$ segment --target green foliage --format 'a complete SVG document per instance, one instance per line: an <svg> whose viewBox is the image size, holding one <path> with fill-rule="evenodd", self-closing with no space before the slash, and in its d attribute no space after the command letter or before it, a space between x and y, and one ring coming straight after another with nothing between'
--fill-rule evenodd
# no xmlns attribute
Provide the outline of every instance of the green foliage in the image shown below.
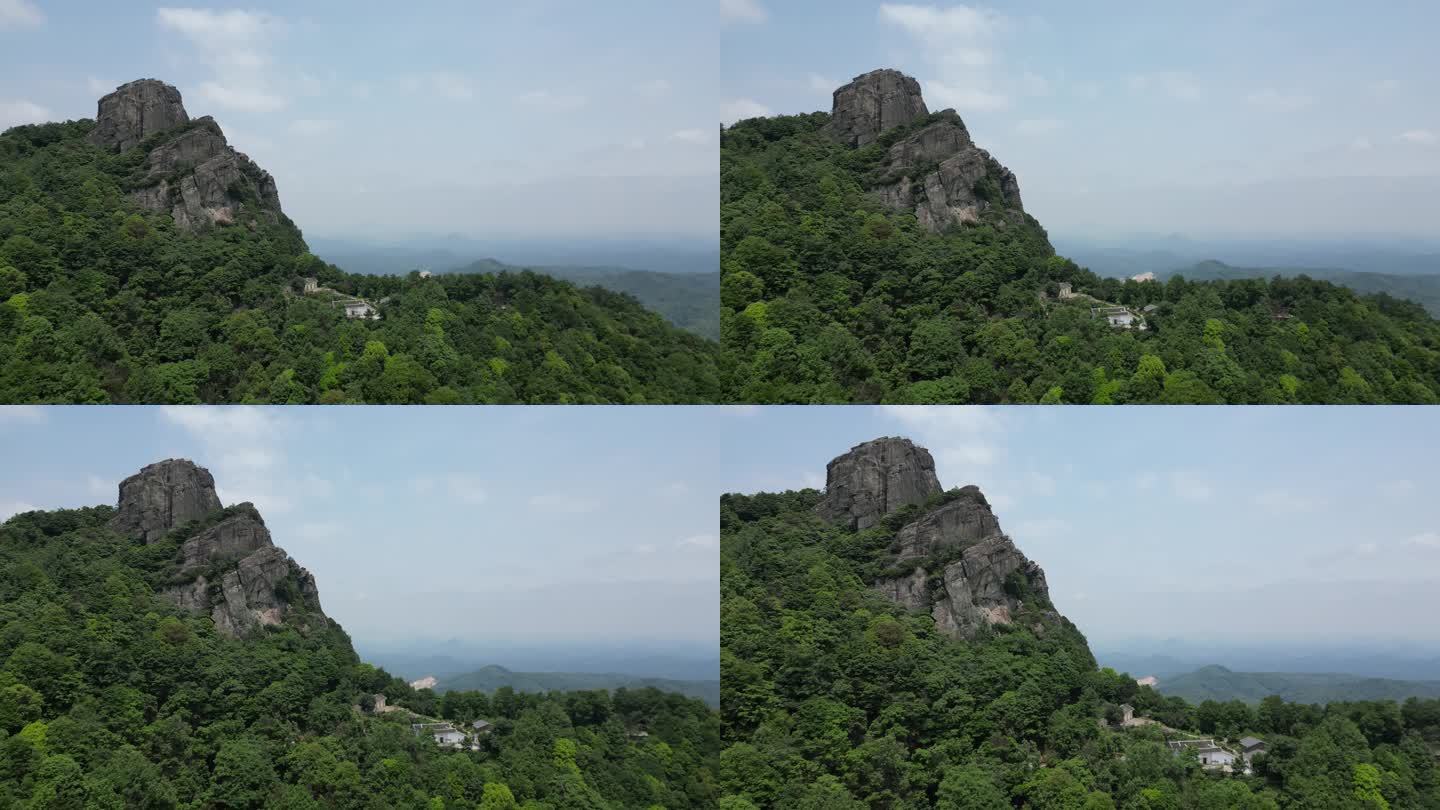
<svg viewBox="0 0 1440 810"><path fill-rule="evenodd" d="M1440 325L1420 306L1385 295L1366 295L1310 277L1145 283L1102 278L1055 254L1039 223L986 215L977 223L934 235L919 226L913 214L887 211L869 191L896 178L885 175L887 145L924 122L892 130L864 149L848 149L818 131L829 116L813 115L745 120L723 131L721 155L722 387L727 400L769 403L882 402L905 403L1440 403ZM1053 296L1062 281L1079 292L1137 310L1156 303L1143 331L1113 328L1089 313L1090 300L1060 302ZM982 199L1002 199L991 174L973 189Z"/></svg>
<svg viewBox="0 0 1440 810"><path fill-rule="evenodd" d="M1035 808L1134 809L1440 807L1440 776L1432 752L1440 743L1440 700L1334 703L1320 708L1268 698L1257 708L1240 702L1191 704L1138 685L1129 675L1097 667L1083 637L1066 623L997 625L972 642L959 642L940 636L930 615L909 613L872 588L894 534L906 522L965 492L952 489L925 505L900 510L865 532L846 532L814 515L818 492L808 490L721 498L722 750L719 769L722 808L838 807L886 810ZM1193 758L1171 753L1158 726L1116 731L1102 721L1118 719L1120 702L1188 737L1262 735L1269 745L1249 775L1204 772ZM1029 581L1019 576L1003 583L1013 593L1035 599Z"/></svg>
<svg viewBox="0 0 1440 810"><path fill-rule="evenodd" d="M145 145L121 155L106 154L83 140L91 121L14 128L0 135L0 401L87 403L643 403L716 402L720 397L717 344L672 326L625 293L573 284L530 272L449 275L432 279L347 274L309 254L299 231L288 220L216 226L195 234L180 233L169 216L140 213L126 198L126 180L143 160ZM688 325L713 333L713 323L680 303L695 285L714 284L703 280L616 279L617 285L638 283ZM326 295L296 296L295 280L315 276L323 286L380 304L380 320L348 320ZM388 349L384 362L374 362L364 351L376 341Z"/></svg>
<svg viewBox="0 0 1440 810"><path fill-rule="evenodd" d="M21 514L0 525L0 808L298 808L350 810L409 808L511 810L713 808L718 801L719 716L699 701L649 688L521 694L506 688L493 693L414 691L405 682L359 660L344 632L332 622L287 622L241 641L218 634L210 617L188 614L158 595L172 576L179 542L234 512L228 509L179 528L158 542L140 545L108 530L110 507ZM495 725L477 751L444 749L410 731L408 712L369 715L375 693L416 714L467 724L482 717ZM642 740L629 736L637 728L649 732Z"/></svg>

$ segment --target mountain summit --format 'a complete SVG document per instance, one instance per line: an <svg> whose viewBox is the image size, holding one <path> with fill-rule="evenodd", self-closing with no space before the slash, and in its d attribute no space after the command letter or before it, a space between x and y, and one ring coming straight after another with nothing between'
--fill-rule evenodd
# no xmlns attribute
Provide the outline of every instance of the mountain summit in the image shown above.
<svg viewBox="0 0 1440 810"><path fill-rule="evenodd" d="M123 153L139 146L145 154L126 184L129 198L145 210L171 214L178 228L191 233L206 226L242 223L253 229L259 219L274 223L284 221L274 177L229 145L220 127L211 116L189 119L178 88L155 79L140 79L123 85L99 100L95 127L87 138L100 148Z"/></svg>
<svg viewBox="0 0 1440 810"><path fill-rule="evenodd" d="M1016 175L973 142L962 119L953 108L930 114L916 79L889 68L864 73L834 92L829 132L851 147L862 148L876 142L887 150L875 190L884 203L895 210L913 211L921 225L934 233L957 225L980 223L984 218L1002 224L1023 225L1026 221Z"/></svg>
<svg viewBox="0 0 1440 810"><path fill-rule="evenodd" d="M303 632L311 615L325 621L313 576L275 545L257 509L249 502L222 509L211 473L186 459L170 459L147 466L120 484L116 514L109 524L112 530L152 545L178 541L175 570L161 594L188 611L209 615L220 633L239 638L258 628L293 620Z"/></svg>
<svg viewBox="0 0 1440 810"><path fill-rule="evenodd" d="M990 625L1024 622L1034 633L1043 634L1049 626L1070 625L1051 604L1044 571L1025 556L1002 530L982 491L973 485L942 492L930 452L907 439L886 437L861 444L831 461L827 468L827 492L815 511L823 518L844 524L850 531L885 526L883 518L910 507L915 514L896 529L884 559L885 573L873 582L874 588L911 611L931 613L940 632L955 639L970 639Z"/></svg>

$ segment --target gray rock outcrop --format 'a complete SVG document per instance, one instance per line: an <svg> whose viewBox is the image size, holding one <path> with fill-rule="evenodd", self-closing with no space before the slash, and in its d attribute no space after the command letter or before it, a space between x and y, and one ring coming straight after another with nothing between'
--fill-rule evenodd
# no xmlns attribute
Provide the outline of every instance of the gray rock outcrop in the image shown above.
<svg viewBox="0 0 1440 810"><path fill-rule="evenodd" d="M221 509L213 478L208 470L182 459L169 459L148 466L121 482L116 515L111 520L110 527L121 534L141 539L148 543L161 539L168 531L189 521L202 518Z"/></svg>
<svg viewBox="0 0 1440 810"><path fill-rule="evenodd" d="M140 79L123 85L99 100L95 127L88 137L91 142L103 148L123 152L139 144L149 136L184 125L189 121L178 88L154 79Z"/></svg>
<svg viewBox="0 0 1440 810"><path fill-rule="evenodd" d="M958 112L950 108L930 117L915 79L893 70L878 70L863 75L835 92L830 132L850 146L865 146L888 130L929 117L932 121L895 142L887 150L885 170L873 193L889 208L913 212L922 226L934 233L961 225L979 223L988 216L999 226L1026 222L1016 175L975 144Z"/></svg>
<svg viewBox="0 0 1440 810"><path fill-rule="evenodd" d="M941 491L932 457L928 451L915 445L909 439L885 437L857 445L847 453L832 460L827 466L826 494L816 510L826 520L842 523L852 530L864 530L876 524L886 515L907 505L921 503Z"/></svg>
<svg viewBox="0 0 1440 810"><path fill-rule="evenodd" d="M222 512L211 473L187 460L172 459L147 466L121 483L118 509L109 526L119 533L151 543L161 540L172 530L194 520L210 518L212 522L181 542L169 585L160 592L183 609L210 616L221 633L239 638L260 627L294 621L304 630L311 618L325 622L314 577L274 545L269 531L254 504L243 503Z"/></svg>
<svg viewBox="0 0 1440 810"><path fill-rule="evenodd" d="M856 77L849 83L833 91L830 129L842 142L854 147L863 147L875 140L884 131L909 123L928 114L918 82L913 78L893 69L879 69Z"/></svg>
<svg viewBox="0 0 1440 810"><path fill-rule="evenodd" d="M908 610L930 614L941 632L955 639L972 639L985 626L1014 623L1022 614L1034 618L1036 632L1044 632L1045 626L1064 621L1051 606L1046 578L1040 566L1027 558L1003 531L985 496L976 486L970 485L946 493L944 501L898 528L886 559L887 574L872 583L876 590ZM827 470L827 493L816 512L855 531L877 523L885 515L908 504L922 503L941 490L929 452L906 439L884 438L862 444L831 462Z"/></svg>
<svg viewBox="0 0 1440 810"><path fill-rule="evenodd" d="M157 133L173 132L150 149L140 170L129 181L129 199L147 211L170 214L180 230L193 232L209 226L242 223L252 228L260 221L275 223L283 216L274 179L247 156L231 147L215 120L207 115L192 121L183 108L179 91L171 85L149 79L128 83L100 100L96 126L89 138L100 147L124 152Z"/></svg>

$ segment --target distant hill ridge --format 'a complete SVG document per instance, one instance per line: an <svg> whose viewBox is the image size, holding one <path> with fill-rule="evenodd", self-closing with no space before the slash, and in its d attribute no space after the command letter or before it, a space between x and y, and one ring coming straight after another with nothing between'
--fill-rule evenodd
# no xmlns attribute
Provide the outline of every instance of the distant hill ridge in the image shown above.
<svg viewBox="0 0 1440 810"><path fill-rule="evenodd" d="M499 665L490 665L469 673L440 678L434 689L438 692L457 690L476 690L488 692L507 686L519 692L633 689L651 687L703 700L711 706L719 706L720 684L718 680L683 680L638 676L620 673L540 672L516 672Z"/></svg>
<svg viewBox="0 0 1440 810"><path fill-rule="evenodd" d="M1189 266L1168 270L1155 270L1157 280L1163 281L1176 276L1195 281L1285 278L1307 277L1340 285L1364 294L1384 294L1418 303L1433 315L1440 316L1440 274L1394 274L1351 270L1338 268L1292 267L1238 267L1216 260L1207 260Z"/></svg>
<svg viewBox="0 0 1440 810"><path fill-rule="evenodd" d="M1286 701L1301 703L1325 703L1341 701L1386 700L1402 701L1409 697L1440 698L1440 681L1417 681L1380 678L1334 673L1235 672L1223 666L1211 665L1189 673L1161 680L1156 688L1164 694L1182 697L1191 702L1240 700L1249 703L1256 703L1269 695L1278 695Z"/></svg>

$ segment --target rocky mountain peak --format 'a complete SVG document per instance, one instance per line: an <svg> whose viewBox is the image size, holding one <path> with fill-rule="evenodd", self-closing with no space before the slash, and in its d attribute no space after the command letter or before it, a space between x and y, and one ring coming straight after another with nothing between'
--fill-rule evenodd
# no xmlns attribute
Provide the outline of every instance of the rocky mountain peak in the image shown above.
<svg viewBox="0 0 1440 810"><path fill-rule="evenodd" d="M261 222L275 223L284 221L275 180L250 159L230 146L218 123L211 116L189 119L177 88L152 78L129 82L100 100L96 124L88 139L95 145L113 151L126 151L159 136L159 142L151 145L142 166L126 181L129 199L145 211L170 214L179 230L193 232L212 226L243 225L253 229Z"/></svg>
<svg viewBox="0 0 1440 810"><path fill-rule="evenodd" d="M936 233L959 226L987 221L1001 228L1026 222L1017 177L973 141L961 117L953 108L931 115L923 100L917 80L890 68L865 73L835 91L829 132L850 147L864 147L896 127L915 125L890 143L872 192L887 206L898 211L913 212L922 226Z"/></svg>
<svg viewBox="0 0 1440 810"><path fill-rule="evenodd" d="M103 148L122 152L135 146L151 135L188 124L189 118L184 108L179 89L156 79L141 79L124 84L99 100L95 128L89 136L91 142Z"/></svg>
<svg viewBox="0 0 1440 810"><path fill-rule="evenodd" d="M921 503L941 491L933 459L928 451L903 438L884 437L857 445L848 452L832 460L827 466L826 496L816 509L825 519L844 523L851 530L863 530L876 524L887 514L907 505Z"/></svg>
<svg viewBox="0 0 1440 810"><path fill-rule="evenodd" d="M884 131L910 123L929 114L923 99L919 84L914 78L893 69L877 69L856 77L833 93L831 126L835 135L850 146L862 147L872 142Z"/></svg>
<svg viewBox="0 0 1440 810"><path fill-rule="evenodd" d="M185 459L168 459L147 466L120 483L116 516L110 522L110 527L119 533L151 543L163 538L170 530L192 520L201 519L221 509L213 478L209 471Z"/></svg>
<svg viewBox="0 0 1440 810"><path fill-rule="evenodd" d="M248 501L224 510L216 494L214 481L209 471L185 459L169 459L147 466L121 483L117 512L109 526L118 533L149 543L161 542L173 530L193 521L200 521L179 546L173 571L162 594L185 610L210 616L220 632L238 638L262 627L292 621L305 631L311 620L325 621L313 576L276 547L259 511Z"/></svg>
<svg viewBox="0 0 1440 810"><path fill-rule="evenodd" d="M1066 622L1052 606L1043 569L1020 551L1002 529L987 499L977 486L969 485L944 492L941 501L898 529L883 560L885 573L872 584L882 594L912 611L929 613L942 633L957 639L974 638L985 626L1026 621L1036 633ZM855 531L877 524L884 515L909 504L924 503L942 492L930 453L906 439L887 437L864 443L829 463L826 497L816 508L823 517L840 522Z"/></svg>

